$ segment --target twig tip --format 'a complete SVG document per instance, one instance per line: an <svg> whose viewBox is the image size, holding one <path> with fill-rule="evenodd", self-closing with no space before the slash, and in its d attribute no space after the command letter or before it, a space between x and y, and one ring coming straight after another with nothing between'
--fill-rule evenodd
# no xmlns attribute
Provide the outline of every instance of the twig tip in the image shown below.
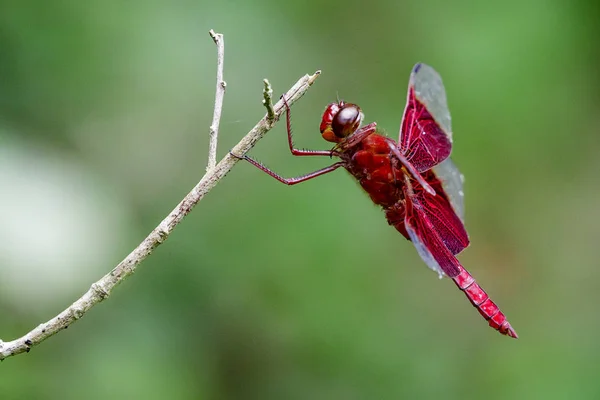
<svg viewBox="0 0 600 400"><path fill-rule="evenodd" d="M263 98L262 104L266 107L267 111L267 118L272 123L275 118L275 112L273 106L272 100L273 90L269 80L265 78L263 81L264 85L263 94Z"/></svg>
<svg viewBox="0 0 600 400"><path fill-rule="evenodd" d="M223 36L222 34L218 33L216 33L213 29L209 29L209 34L215 43L218 44L222 40Z"/></svg>
<svg viewBox="0 0 600 400"><path fill-rule="evenodd" d="M314 74L308 77L308 84L311 85L313 84L320 75L321 74L321 70L316 70Z"/></svg>

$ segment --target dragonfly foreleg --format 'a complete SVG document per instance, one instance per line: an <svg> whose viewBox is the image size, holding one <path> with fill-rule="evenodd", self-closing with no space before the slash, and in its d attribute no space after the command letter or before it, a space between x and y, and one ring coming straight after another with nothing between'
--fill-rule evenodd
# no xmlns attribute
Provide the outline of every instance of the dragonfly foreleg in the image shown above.
<svg viewBox="0 0 600 400"><path fill-rule="evenodd" d="M286 124L288 140L289 148L292 155L297 156L327 156L329 157L338 156L338 153L332 150L318 150L298 149L294 147L291 123L290 108L284 96L281 96L282 100L286 108Z"/></svg>

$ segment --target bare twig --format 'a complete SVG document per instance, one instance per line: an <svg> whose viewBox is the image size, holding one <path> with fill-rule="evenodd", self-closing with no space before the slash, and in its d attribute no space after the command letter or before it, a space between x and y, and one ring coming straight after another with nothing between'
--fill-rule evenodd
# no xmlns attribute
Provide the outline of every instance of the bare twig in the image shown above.
<svg viewBox="0 0 600 400"><path fill-rule="evenodd" d="M270 82L266 79L263 80L264 84L263 95L264 99L263 100L263 104L267 110L267 117L268 121L272 123L274 122L275 114L273 107L272 99L273 91Z"/></svg>
<svg viewBox="0 0 600 400"><path fill-rule="evenodd" d="M121 262L109 273L93 284L85 294L57 316L46 322L41 324L20 338L9 342L0 342L0 360L25 352L29 352L32 347L47 339L61 330L66 328L83 316L86 312L109 296L113 289L125 279L134 273L138 265L157 247L165 241L175 228L193 208L231 169L240 160L228 153L216 166L208 171L191 191L159 225ZM248 152L273 126L266 114L255 126L231 151L235 154L242 155ZM309 88L321 72L317 71L314 75L305 75L285 94L285 98L290 105L299 99ZM284 112L284 103L280 100L274 107L274 120L277 121Z"/></svg>
<svg viewBox="0 0 600 400"><path fill-rule="evenodd" d="M223 102L226 87L226 83L223 79L224 46L224 38L222 34L216 33L211 29L209 33L217 47L217 72L216 87L214 111L212 123L209 129L209 147L207 172L216 166L216 159L218 135Z"/></svg>

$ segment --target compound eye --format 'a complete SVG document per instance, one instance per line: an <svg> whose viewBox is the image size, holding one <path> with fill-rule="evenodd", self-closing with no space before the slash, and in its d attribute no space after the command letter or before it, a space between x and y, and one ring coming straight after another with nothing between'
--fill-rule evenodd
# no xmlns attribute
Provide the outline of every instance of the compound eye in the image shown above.
<svg viewBox="0 0 600 400"><path fill-rule="evenodd" d="M350 135L356 131L360 125L362 117L361 112L359 107L350 103L344 105L334 117L332 121L332 128L335 135L340 138L344 138Z"/></svg>

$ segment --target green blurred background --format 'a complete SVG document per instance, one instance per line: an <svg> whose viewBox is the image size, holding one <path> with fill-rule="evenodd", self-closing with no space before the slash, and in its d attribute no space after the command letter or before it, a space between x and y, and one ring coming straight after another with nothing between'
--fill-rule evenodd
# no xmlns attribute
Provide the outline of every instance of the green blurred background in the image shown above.
<svg viewBox="0 0 600 400"><path fill-rule="evenodd" d="M207 31L211 28L226 35L225 78L227 85L218 155L222 156L265 114L261 102L262 78L270 78L277 97L303 75L322 68L324 74L292 111L297 146L327 149L317 130L322 110L337 95L362 106L368 122L375 121L396 138L410 70L418 60L434 66L444 78L454 125L454 159L466 177L467 226L473 242L460 258L503 310L521 337L518 341L503 337L489 327L448 279L441 281L423 265L411 244L398 234L347 173L342 170L296 187L285 187L247 164L238 164L130 279L78 323L25 354L7 360L0 365L0 396L4 399L82 398L211 399L507 399L594 399L600 397L599 363L600 347L598 241L600 236L599 177L600 8L597 2L540 1L491 3L459 1L298 2L256 1L2 1L0 12L0 338L10 341L57 314L128 254L198 181L204 171L214 95L216 51ZM299 175L327 164L327 160L295 158L287 151L284 126L280 123L251 153L285 176Z"/></svg>

